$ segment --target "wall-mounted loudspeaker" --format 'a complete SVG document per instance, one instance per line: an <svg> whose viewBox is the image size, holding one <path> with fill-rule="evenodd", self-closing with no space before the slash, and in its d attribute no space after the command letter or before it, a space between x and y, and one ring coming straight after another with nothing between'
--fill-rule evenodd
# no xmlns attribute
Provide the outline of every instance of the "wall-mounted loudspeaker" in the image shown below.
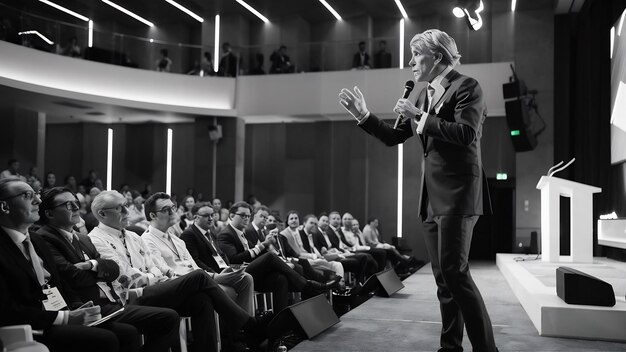
<svg viewBox="0 0 626 352"><path fill-rule="evenodd" d="M209 135L209 139L212 141L218 141L223 137L222 132L222 126L220 125L209 125L208 127Z"/></svg>
<svg viewBox="0 0 626 352"><path fill-rule="evenodd" d="M505 107L507 122L514 148L516 152L529 151L534 149L538 143L535 135L530 128L529 113L528 108L522 100L511 100L505 102Z"/></svg>
<svg viewBox="0 0 626 352"><path fill-rule="evenodd" d="M560 267L556 269L557 289L557 295L567 303L572 304L603 306L613 307L616 304L614 291L612 285L595 277L569 267Z"/></svg>

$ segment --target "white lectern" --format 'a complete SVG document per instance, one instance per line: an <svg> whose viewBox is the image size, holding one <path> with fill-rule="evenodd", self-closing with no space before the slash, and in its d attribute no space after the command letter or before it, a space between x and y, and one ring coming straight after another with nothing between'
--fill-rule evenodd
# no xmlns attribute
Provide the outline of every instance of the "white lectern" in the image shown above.
<svg viewBox="0 0 626 352"><path fill-rule="evenodd" d="M601 188L591 186L551 176L542 176L537 186L541 191L541 249L542 261L551 262L560 262L593 263L593 229L592 225L593 207L593 194L601 192ZM559 244L560 230L560 196L571 197L571 215L570 256L560 256Z"/></svg>

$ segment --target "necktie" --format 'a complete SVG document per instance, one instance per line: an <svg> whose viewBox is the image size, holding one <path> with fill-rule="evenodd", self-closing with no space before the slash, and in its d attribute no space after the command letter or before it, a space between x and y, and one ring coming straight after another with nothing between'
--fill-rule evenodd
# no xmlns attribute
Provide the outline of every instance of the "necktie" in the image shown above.
<svg viewBox="0 0 626 352"><path fill-rule="evenodd" d="M85 260L82 249L80 245L80 242L75 232L72 232L72 243L71 241L72 247L73 247L75 252L81 260Z"/></svg>
<svg viewBox="0 0 626 352"><path fill-rule="evenodd" d="M432 100L435 92L435 89L429 84L427 87L427 100L426 102L424 111L428 113L433 104Z"/></svg>
<svg viewBox="0 0 626 352"><path fill-rule="evenodd" d="M45 270L42 265L38 256L30 240L29 234L26 234L26 239L22 242L32 266L40 286L44 286L46 284L45 275Z"/></svg>
<svg viewBox="0 0 626 352"><path fill-rule="evenodd" d="M247 240L243 234L243 233L239 235L244 248L247 252L250 248Z"/></svg>

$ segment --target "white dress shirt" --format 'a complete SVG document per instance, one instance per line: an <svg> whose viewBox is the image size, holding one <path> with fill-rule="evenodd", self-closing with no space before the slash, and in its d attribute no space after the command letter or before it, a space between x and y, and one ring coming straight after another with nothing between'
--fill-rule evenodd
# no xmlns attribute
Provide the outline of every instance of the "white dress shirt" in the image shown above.
<svg viewBox="0 0 626 352"><path fill-rule="evenodd" d="M236 232L237 236L241 242L245 250L249 251L252 259L253 259L261 254L261 253L265 248L265 247L261 242L257 242L254 246L250 247L250 245L246 237L245 236L244 232L236 228L231 224L227 224Z"/></svg>
<svg viewBox="0 0 626 352"><path fill-rule="evenodd" d="M156 265L155 260L148 247L139 235L131 231L121 231L101 223L88 234L102 258L113 260L118 264L120 271L120 276L124 275L130 278L134 275L138 274L144 279L148 281L148 285L152 285L165 278L164 273ZM124 290L116 279L112 284L120 297Z"/></svg>
<svg viewBox="0 0 626 352"><path fill-rule="evenodd" d="M153 257L157 261L156 265L160 268L168 267L173 272L177 275L181 276L199 268L193 259L186 247L184 241L177 237L161 231L149 225L147 232L142 235L142 238L150 250Z"/></svg>
<svg viewBox="0 0 626 352"><path fill-rule="evenodd" d="M441 97L443 94L443 87L441 84L441 82L446 75L452 70L452 66L448 66L446 69L437 76L429 83L429 87L434 90L434 95ZM423 134L423 130L426 122L429 117L428 111L424 111L420 119L416 130L418 134ZM434 109L432 105L438 103L430 100L434 97L428 94L427 95L428 110L430 111Z"/></svg>

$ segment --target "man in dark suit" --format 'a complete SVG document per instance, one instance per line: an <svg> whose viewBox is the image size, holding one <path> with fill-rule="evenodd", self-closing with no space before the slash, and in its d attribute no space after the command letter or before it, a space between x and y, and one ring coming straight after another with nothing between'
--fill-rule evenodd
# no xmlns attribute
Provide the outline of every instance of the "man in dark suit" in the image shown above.
<svg viewBox="0 0 626 352"><path fill-rule="evenodd" d="M278 229L268 231L266 228L267 220L269 217L269 209L265 206L259 206L253 210L252 220L243 232L250 243L254 244L265 241L268 236L272 236L276 241L268 247L268 251L272 252L283 259L291 267L297 272L308 279L321 282L325 280L325 273L314 269L306 259L299 259L287 250L291 248L285 248L281 240L282 236L278 236Z"/></svg>
<svg viewBox="0 0 626 352"><path fill-rule="evenodd" d="M386 49L387 42L385 40L381 40L379 43L379 51L374 54L374 67L377 68L390 68L391 66L392 56L391 58L391 53L387 52Z"/></svg>
<svg viewBox="0 0 626 352"><path fill-rule="evenodd" d="M344 88L339 95L341 105L356 118L361 128L390 146L402 143L416 132L422 143L423 153L420 202L418 208L425 230L425 240L437 286L442 316L441 351L461 351L464 324L474 351L497 352L490 319L479 291L471 277L467 260L474 226L485 209L490 210L489 198L484 198L482 192L488 190L482 166L480 141L486 110L483 94L480 86L476 80L462 75L453 69L460 57L454 40L444 32L437 30L428 30L412 38L410 45L412 56L410 63L416 82L429 82L419 95L415 105L407 99L400 99L393 111L404 117L395 129L368 111L362 94L356 86L354 92Z"/></svg>
<svg viewBox="0 0 626 352"><path fill-rule="evenodd" d="M266 251L266 244L275 243L274 237L268 236L265 242L250 244L243 231L247 225L251 216L251 207L245 202L236 202L229 210L230 223L219 233L218 238L219 245L230 262L236 264L249 263L245 271L253 276L256 290L264 292L273 292L273 307L277 313L287 306L289 287L297 291L309 291L322 292L327 290L336 283L324 283L308 280L289 267L276 255Z"/></svg>
<svg viewBox="0 0 626 352"><path fill-rule="evenodd" d="M79 297L70 289L62 286L60 277L51 254L44 240L36 234L28 232L30 226L39 219L38 208L41 201L38 194L26 183L17 178L0 179L0 326L24 324L31 325L33 329L43 330L43 335L34 337L53 351L102 351L137 351L139 347L139 334L135 328L127 324L113 323L103 324L98 327L84 326L101 318L100 307L88 304L72 311L66 308L75 308L82 303ZM62 297L57 304L53 304L55 294Z"/></svg>
<svg viewBox="0 0 626 352"><path fill-rule="evenodd" d="M353 58L352 69L362 70L371 68L369 60L370 60L369 54L366 51L366 42L362 41L358 43L358 48L359 48L358 52L354 54Z"/></svg>
<svg viewBox="0 0 626 352"><path fill-rule="evenodd" d="M42 195L42 202L39 206L40 222L43 226L36 232L47 242L61 276L63 285L72 289L78 293L82 301L92 301L101 306L101 313L105 316L121 308L121 303L111 284L119 275L119 267L114 261L101 258L88 236L76 233L73 228L80 220L79 214L80 204L75 194L66 188L55 187L45 191ZM176 312L168 308L146 307L134 305L127 305L122 313L111 320L135 326L146 338L141 350L148 351L160 351L167 352L170 347L178 345L179 316Z"/></svg>
<svg viewBox="0 0 626 352"><path fill-rule="evenodd" d="M315 246L324 256L328 260L334 260L338 261L344 266L345 270L354 273L358 282L364 283L366 278L375 273L377 265L373 259L369 260L367 254L352 253L339 247L340 240L333 234L328 235L329 227L329 219L327 213L322 213L319 217L319 231L314 233L313 237Z"/></svg>

